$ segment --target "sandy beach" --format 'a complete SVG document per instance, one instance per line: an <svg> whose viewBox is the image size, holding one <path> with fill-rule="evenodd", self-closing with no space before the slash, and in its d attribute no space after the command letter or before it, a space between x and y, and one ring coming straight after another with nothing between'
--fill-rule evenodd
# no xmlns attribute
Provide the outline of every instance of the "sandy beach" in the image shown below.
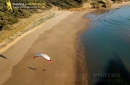
<svg viewBox="0 0 130 85"><path fill-rule="evenodd" d="M87 23L90 21L84 16L88 13L92 12L94 10L88 10L84 11L72 11L74 12L66 11L57 11L55 17L51 19L32 30L24 34L20 37L11 43L6 49L6 50L1 51L0 56L0 85L83 85L80 83L84 81L84 79L82 79L77 82L77 78L76 76L77 72L82 73L82 69L81 69L83 58L83 57L82 53L78 53L78 50L81 51L78 46L79 44L79 34L81 34L87 27ZM38 53L44 53L50 56L52 60L52 64L49 64L45 59L39 58L33 59L33 56ZM112 8L116 8L120 6L130 5L130 2L124 2L126 3L116 4L112 5ZM42 69L46 69L45 73ZM80 67L80 70L76 70L79 69L79 68L76 67Z"/></svg>
<svg viewBox="0 0 130 85"><path fill-rule="evenodd" d="M90 12L90 11L69 12L66 11L62 12L58 12L56 17L47 22L40 26L36 29L21 39L16 43L10 47L7 51L6 51L1 54L7 58L8 59L1 58L1 69L0 67L1 72L0 75L1 75L0 79L2 80L1 84L4 83L3 85L18 85L16 84L23 85L31 85L29 84L38 85L59 85L57 84L64 85L71 85L75 84L76 76L75 78L76 71L76 67L75 65L77 60L77 56L76 49L77 43L76 43L78 39L77 37L77 33L78 33L87 27L87 25L88 19L84 18L86 14ZM38 53L44 53L48 55L52 58L52 64L50 64L45 60L40 58L33 60L33 56ZM46 69L46 72L43 72L43 69ZM34 70L29 68L33 68L37 70ZM60 23L57 22L61 21L60 22ZM40 34L39 36L37 35Z"/></svg>
<svg viewBox="0 0 130 85"><path fill-rule="evenodd" d="M1 79L0 85L2 85L11 75L11 73L13 66L17 64L24 56L27 52L30 47L31 47L32 43L34 43L34 41L38 38L40 34L44 33L45 30L47 30L51 29L51 27L57 24L61 20L73 12L66 12L60 11L62 12L56 12L56 14L55 18L52 19L47 22L46 22L43 24L34 29L33 29L30 31L29 31L18 38L7 46L7 48L1 50L1 55L4 56L0 58L0 64L1 62L0 67L1 67L0 70L0 77L1 75L0 79ZM45 25L44 26L44 27L41 26Z"/></svg>

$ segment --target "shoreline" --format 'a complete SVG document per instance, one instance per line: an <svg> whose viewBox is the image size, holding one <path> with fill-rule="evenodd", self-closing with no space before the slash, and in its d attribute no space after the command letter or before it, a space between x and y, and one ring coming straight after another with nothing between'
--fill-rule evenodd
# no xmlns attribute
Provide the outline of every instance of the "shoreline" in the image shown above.
<svg viewBox="0 0 130 85"><path fill-rule="evenodd" d="M89 11L91 10L86 10ZM51 28L50 30L52 30ZM126 3L127 3L127 2L126 1ZM54 27L55 27L55 26L54 25ZM30 32L30 31L29 30L29 32ZM47 32L47 31L46 30L46 32ZM44 33L43 32L43 34L44 34ZM78 35L77 34L77 36L78 36ZM10 50L10 49L9 48L9 50ZM5 54L6 54L6 53L5 52ZM21 59L22 59L22 58L21 57ZM16 65L16 64L15 63L15 65ZM15 68L15 67L14 66L14 68ZM6 85L6 84L5 83L5 85ZM9 85L9 84L8 83L8 85Z"/></svg>
<svg viewBox="0 0 130 85"><path fill-rule="evenodd" d="M84 48L84 45L82 42L78 45L82 44L80 45L82 46L80 46L83 50L84 57L83 55L84 59L83 57L83 62L85 62L85 68L82 70L87 72L83 72L86 73L85 76L82 77L87 79L85 79L85 83L82 84L84 85L90 85L90 82L88 82L92 80L90 80L88 74L89 76L89 70L87 70L89 66L88 64L87 66L87 61L88 61L87 57L84 56L89 56L86 54L88 53L84 51L88 51ZM126 6L130 6L130 1L126 2L113 4L110 8L103 8L95 10L94 13L99 14L101 14L109 11L115 9L115 10L122 7ZM83 35L87 30L87 29L82 33ZM81 38L81 35L78 37ZM84 63L83 65L80 65L83 66L84 68ZM80 69L81 67L79 65L79 67ZM87 77L86 75L87 73ZM79 85L78 83L77 85ZM81 71L81 73L82 73L82 72ZM83 48L82 48L82 47L83 47Z"/></svg>
<svg viewBox="0 0 130 85"><path fill-rule="evenodd" d="M77 48L76 46L77 50L77 59L76 63L77 61L76 66L77 66L76 75L76 84L74 85L88 85L88 81L89 83L88 78L88 73L86 61L86 54L83 44L81 40L82 36L82 33L83 35L86 30L87 29L83 29L81 33L80 31L77 35L78 36L77 39L78 37L77 44ZM78 58L80 55L80 61ZM89 20L88 21L89 23ZM88 28L88 25L87 26Z"/></svg>

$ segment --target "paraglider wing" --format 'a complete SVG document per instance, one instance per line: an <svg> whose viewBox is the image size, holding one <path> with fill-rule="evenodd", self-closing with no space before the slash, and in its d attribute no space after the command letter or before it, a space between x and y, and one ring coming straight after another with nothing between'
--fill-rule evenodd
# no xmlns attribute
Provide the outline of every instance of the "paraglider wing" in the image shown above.
<svg viewBox="0 0 130 85"><path fill-rule="evenodd" d="M50 57L48 55L44 54L37 54L34 56L34 60L36 57L42 57L47 60L48 60L49 63L52 63L52 61Z"/></svg>
<svg viewBox="0 0 130 85"><path fill-rule="evenodd" d="M41 54L36 54L34 57L34 59L37 57L42 57Z"/></svg>

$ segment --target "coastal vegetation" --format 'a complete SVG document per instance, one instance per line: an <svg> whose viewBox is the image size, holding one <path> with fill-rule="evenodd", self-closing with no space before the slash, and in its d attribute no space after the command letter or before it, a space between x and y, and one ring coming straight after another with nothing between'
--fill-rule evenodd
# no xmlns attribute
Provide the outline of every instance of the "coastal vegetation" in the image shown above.
<svg viewBox="0 0 130 85"><path fill-rule="evenodd" d="M21 19L27 18L31 16L31 14L36 13L38 13L38 10L40 10L44 11L50 9L54 7L56 7L61 10L63 9L70 10L68 9L79 8L83 8L92 9L97 8L95 9L102 8L107 8L111 6L111 4L115 3L119 3L127 1L130 1L130 0L10 0L12 4L13 10L8 10L7 7L6 0L5 1L1 0L0 1L0 42L1 42L7 38L1 38L1 36L3 33L3 31L11 31L13 28L10 26L12 25L20 21L18 20ZM39 9L31 8L15 8L14 3L16 4L19 3L26 3L27 7L32 6L35 4L32 3L37 3L37 8ZM17 29L16 27L15 29ZM36 7L36 4L35 5Z"/></svg>
<svg viewBox="0 0 130 85"><path fill-rule="evenodd" d="M88 3L87 5L89 4L90 5L85 7L88 7L89 9L93 8L110 7L111 5L111 4L115 3L119 3L125 1L129 1L127 0L11 0L12 3L22 3L20 2L25 3L44 3L44 6L41 6L40 8L45 10L46 9L53 8L51 7L56 6L60 9L66 9L77 8L82 7L84 3ZM8 29L8 25L11 25L19 21L17 20L20 18L25 18L29 17L32 13L37 12L36 9L23 9L13 8L13 11L11 11L7 10L6 3L6 1L0 0L0 6L1 4L0 11L0 30L7 29Z"/></svg>

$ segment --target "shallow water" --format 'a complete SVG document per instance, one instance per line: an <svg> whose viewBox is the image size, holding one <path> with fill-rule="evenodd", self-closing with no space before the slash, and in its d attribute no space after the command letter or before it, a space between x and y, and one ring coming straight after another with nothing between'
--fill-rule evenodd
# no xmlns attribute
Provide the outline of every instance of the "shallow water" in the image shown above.
<svg viewBox="0 0 130 85"><path fill-rule="evenodd" d="M109 11L109 12L103 14L97 15L93 13L87 15L86 17L93 21L89 23L89 30L86 31L82 37L82 41L85 47L87 54L88 54L87 59L88 68L89 74L89 85L130 85L130 80L129 82L130 76L130 7L122 7L122 8Z"/></svg>

